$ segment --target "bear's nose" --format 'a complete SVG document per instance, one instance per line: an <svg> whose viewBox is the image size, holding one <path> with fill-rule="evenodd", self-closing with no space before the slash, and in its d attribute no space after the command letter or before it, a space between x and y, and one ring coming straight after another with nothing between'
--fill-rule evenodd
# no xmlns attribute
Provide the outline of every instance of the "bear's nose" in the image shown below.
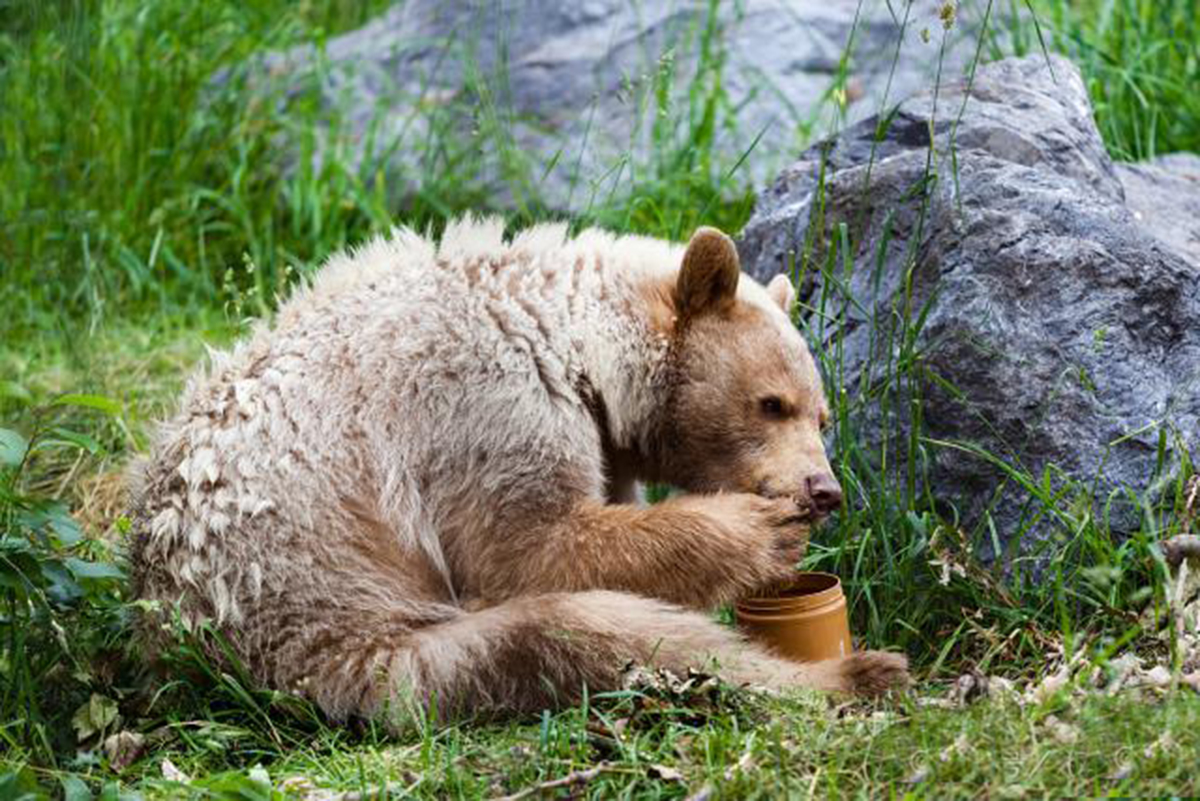
<svg viewBox="0 0 1200 801"><path fill-rule="evenodd" d="M843 492L841 486L833 475L828 473L821 473L806 478L806 483L809 497L814 507L822 514L828 514L841 506L843 501Z"/></svg>

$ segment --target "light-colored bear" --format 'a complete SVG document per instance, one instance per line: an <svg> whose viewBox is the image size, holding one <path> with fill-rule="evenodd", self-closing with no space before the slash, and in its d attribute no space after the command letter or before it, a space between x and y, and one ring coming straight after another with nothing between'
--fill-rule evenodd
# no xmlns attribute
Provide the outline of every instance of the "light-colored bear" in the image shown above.
<svg viewBox="0 0 1200 801"><path fill-rule="evenodd" d="M785 313L792 289L782 277L766 289L740 274L735 247L725 234L702 228L686 246L588 229L572 239L563 225L538 225L505 242L500 220L450 223L439 244L405 229L331 260L281 308L273 328L264 325L190 384L177 417L164 427L142 469L133 556L138 594L180 609L186 622L210 618L259 682L309 696L334 718L438 704L440 714L523 713L613 688L630 658L682 670L715 657L726 678L776 688L800 686L875 693L907 680L903 656L873 651L807 666L776 658L709 619L702 611L787 577L807 544L810 523L842 502L819 433L828 415L815 363ZM638 481L668 482L692 493L647 507L636 502Z"/></svg>

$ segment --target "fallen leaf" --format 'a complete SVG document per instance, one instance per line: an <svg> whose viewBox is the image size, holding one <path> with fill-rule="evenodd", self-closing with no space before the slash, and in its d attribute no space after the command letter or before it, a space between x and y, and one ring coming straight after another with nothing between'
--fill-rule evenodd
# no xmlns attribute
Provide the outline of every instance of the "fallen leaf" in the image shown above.
<svg viewBox="0 0 1200 801"><path fill-rule="evenodd" d="M101 734L111 725L115 723L118 716L118 707L115 701L99 694L93 693L87 702L78 708L72 718L72 726L76 731L78 740L82 742L88 740L94 735Z"/></svg>
<svg viewBox="0 0 1200 801"><path fill-rule="evenodd" d="M1133 652L1128 652L1107 662L1109 676L1106 690L1109 695L1119 692L1129 681L1130 677L1141 671L1141 661Z"/></svg>
<svg viewBox="0 0 1200 801"><path fill-rule="evenodd" d="M111 768L119 773L135 761L142 753L144 746L144 737L139 733L127 731L122 731L108 737L104 742L103 747Z"/></svg>
<svg viewBox="0 0 1200 801"><path fill-rule="evenodd" d="M998 676L987 676L989 695L992 696L1005 699L1013 699L1017 694L1015 685L1013 681L1007 678Z"/></svg>
<svg viewBox="0 0 1200 801"><path fill-rule="evenodd" d="M657 778L666 781L677 781L682 782L684 778L683 774L676 769L664 765L656 764L649 765L648 772L650 778Z"/></svg>
<svg viewBox="0 0 1200 801"><path fill-rule="evenodd" d="M1165 687L1170 685L1172 680L1171 671L1163 665L1157 665L1144 674L1143 678L1146 685L1157 687Z"/></svg>
<svg viewBox="0 0 1200 801"><path fill-rule="evenodd" d="M1064 666L1057 672L1044 678L1042 682L1033 689L1031 695L1031 700L1037 703L1043 703L1050 699L1068 684L1070 673L1068 667Z"/></svg>
<svg viewBox="0 0 1200 801"><path fill-rule="evenodd" d="M1044 722L1045 726L1049 729L1052 736L1060 743L1066 745L1072 745L1078 741L1079 737L1079 729L1075 726L1069 723L1062 721L1053 715L1049 715Z"/></svg>
<svg viewBox="0 0 1200 801"><path fill-rule="evenodd" d="M1109 774L1107 778L1112 781L1123 781L1129 778L1132 774L1134 770L1133 763L1125 762L1120 765L1113 773Z"/></svg>
<svg viewBox="0 0 1200 801"><path fill-rule="evenodd" d="M170 759L164 758L161 764L161 771L163 778L169 781L177 782L186 784L191 782L191 777L178 768Z"/></svg>
<svg viewBox="0 0 1200 801"><path fill-rule="evenodd" d="M722 685L716 677L690 669L684 677L665 668L650 670L631 663L622 673L622 687L633 692L632 701L633 711L628 720L629 727L650 726L663 717L670 716L673 722L699 725L719 712L736 707L739 703L737 693Z"/></svg>

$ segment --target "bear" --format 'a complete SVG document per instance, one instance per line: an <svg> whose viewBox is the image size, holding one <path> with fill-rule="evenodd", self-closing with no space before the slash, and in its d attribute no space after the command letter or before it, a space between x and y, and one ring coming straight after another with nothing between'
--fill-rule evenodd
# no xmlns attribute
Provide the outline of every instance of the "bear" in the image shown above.
<svg viewBox="0 0 1200 801"><path fill-rule="evenodd" d="M843 503L821 436L830 416L817 367L788 313L794 291L782 275L765 287L741 273L735 243L717 229L701 228L685 246L651 238L541 223L506 239L503 220L470 217L448 222L440 241L404 228L332 257L230 353L211 352L210 366L189 381L177 415L159 430L138 476L131 556L136 594L151 610L142 629L152 655L166 643L166 610L190 627L207 620L258 683L313 700L330 718L378 717L393 725L433 711L442 719L528 714L618 687L622 668L632 661L681 671L715 662L725 679L777 691L799 686L872 695L907 683L903 655L868 651L806 665L775 656L712 619L711 609L787 579L805 550L812 525ZM682 493L647 506L639 489L648 481L674 486Z"/></svg>

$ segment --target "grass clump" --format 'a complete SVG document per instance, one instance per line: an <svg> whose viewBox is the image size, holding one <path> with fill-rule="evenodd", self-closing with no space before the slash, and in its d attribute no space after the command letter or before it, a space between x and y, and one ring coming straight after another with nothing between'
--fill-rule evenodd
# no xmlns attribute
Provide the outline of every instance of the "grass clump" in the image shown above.
<svg viewBox="0 0 1200 801"><path fill-rule="evenodd" d="M1094 107L1097 124L1112 157L1124 160L1141 160L1178 151L1200 152L1200 97L1195 88L1200 82L1200 57L1196 46L1200 39L1200 20L1194 3L1189 0L1038 0L1031 4L1049 35L1049 45L1071 57L1081 67Z"/></svg>
<svg viewBox="0 0 1200 801"><path fill-rule="evenodd" d="M325 36L327 23L352 24L383 5L372 1L331 3L318 13L314 4L213 2L20 3L0 34L0 93L7 111L0 119L0 251L9 292L1 331L6 342L33 338L34 332L129 313L186 313L213 303L229 265L255 264L258 282L274 286L287 265L304 265L386 224L386 213L366 178L332 161L320 174L304 167L286 177L274 141L295 131L267 97L253 100L246 86L247 64L260 51ZM230 69L223 81L213 82L220 69Z"/></svg>
<svg viewBox="0 0 1200 801"><path fill-rule="evenodd" d="M30 469L40 458L69 454L99 454L105 447L96 437L98 427L71 423L72 411L113 414L116 405L107 399L90 395L61 395L48 404L32 410L32 434L27 438L9 428L0 428L0 631L4 637L0 650L0 740L19 750L29 747L52 764L75 745L70 714L88 698L87 687L94 683L112 683L123 666L120 637L128 614L120 596L125 573L106 541L86 537L66 504L28 482ZM20 392L9 386L7 403L26 401ZM116 708L110 703L97 707L96 718L106 717ZM84 721L76 729L92 725ZM110 720L95 725L102 729Z"/></svg>

